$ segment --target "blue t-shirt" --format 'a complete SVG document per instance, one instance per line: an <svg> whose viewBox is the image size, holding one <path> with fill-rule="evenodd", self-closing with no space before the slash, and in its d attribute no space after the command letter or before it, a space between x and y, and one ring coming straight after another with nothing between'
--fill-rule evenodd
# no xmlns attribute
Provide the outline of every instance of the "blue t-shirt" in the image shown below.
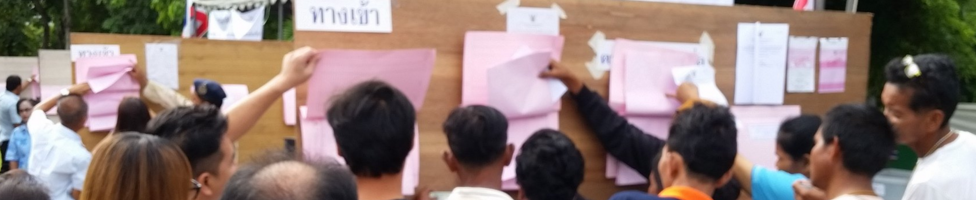
<svg viewBox="0 0 976 200"><path fill-rule="evenodd" d="M797 180L806 179L806 177L801 174L793 174L783 171L768 169L757 165L753 167L751 181L752 193L752 199L757 200L794 200L794 193L792 185Z"/></svg>
<svg viewBox="0 0 976 200"><path fill-rule="evenodd" d="M8 147L5 152L4 159L7 161L16 161L18 164L18 168L23 169L27 169L28 165L28 158L30 153L31 143L31 138L25 125L21 125L13 129L12 133Z"/></svg>

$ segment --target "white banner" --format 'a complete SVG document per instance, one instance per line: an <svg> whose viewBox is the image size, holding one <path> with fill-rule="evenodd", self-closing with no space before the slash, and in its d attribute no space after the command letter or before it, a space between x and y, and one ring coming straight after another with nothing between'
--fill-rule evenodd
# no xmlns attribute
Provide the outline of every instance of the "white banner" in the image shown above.
<svg viewBox="0 0 976 200"><path fill-rule="evenodd" d="M388 33L392 32L392 23L391 0L294 0L295 11L295 20L296 30L303 31L326 31L349 32L365 32Z"/></svg>

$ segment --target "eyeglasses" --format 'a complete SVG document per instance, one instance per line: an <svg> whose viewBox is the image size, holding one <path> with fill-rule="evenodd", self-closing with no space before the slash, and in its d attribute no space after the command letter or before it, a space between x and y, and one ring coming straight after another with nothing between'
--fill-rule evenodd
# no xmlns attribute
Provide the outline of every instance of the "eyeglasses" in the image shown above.
<svg viewBox="0 0 976 200"><path fill-rule="evenodd" d="M193 186L189 189L195 191L192 199L196 199L196 198L199 194L200 190L202 187L202 185L197 181L193 179L191 179L191 186Z"/></svg>

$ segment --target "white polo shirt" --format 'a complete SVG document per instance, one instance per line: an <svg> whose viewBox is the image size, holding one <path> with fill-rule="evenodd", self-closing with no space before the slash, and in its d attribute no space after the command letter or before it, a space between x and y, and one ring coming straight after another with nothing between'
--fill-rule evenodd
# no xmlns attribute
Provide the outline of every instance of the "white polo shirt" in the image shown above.
<svg viewBox="0 0 976 200"><path fill-rule="evenodd" d="M955 140L937 149L931 154L918 159L917 164L907 186L902 200L968 200L976 198L976 136L971 133L963 131L955 131L959 134Z"/></svg>
<svg viewBox="0 0 976 200"><path fill-rule="evenodd" d="M489 188L475 187L456 187L452 192L447 198L447 200L512 200L512 198L507 194L501 191Z"/></svg>
<svg viewBox="0 0 976 200"><path fill-rule="evenodd" d="M27 124L28 131L31 135L32 139L31 153L29 159L28 173L37 177L47 188L52 200L73 200L71 193L72 189L77 190L82 190L88 166L92 158L91 153L85 148L79 135L75 132L60 124L56 124L49 120L44 112L36 109L31 115Z"/></svg>

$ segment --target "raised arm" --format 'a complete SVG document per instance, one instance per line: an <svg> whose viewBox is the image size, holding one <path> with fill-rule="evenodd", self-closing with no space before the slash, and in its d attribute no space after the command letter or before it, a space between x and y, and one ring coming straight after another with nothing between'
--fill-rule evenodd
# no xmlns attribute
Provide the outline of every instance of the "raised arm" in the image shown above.
<svg viewBox="0 0 976 200"><path fill-rule="evenodd" d="M236 141L242 137L249 129L253 127L260 118L277 99L281 97L284 92L308 80L314 71L315 65L317 61L317 51L309 47L304 47L286 54L283 59L282 68L281 72L265 84L233 106L226 113L228 120L228 129L226 135L231 141Z"/></svg>
<svg viewBox="0 0 976 200"><path fill-rule="evenodd" d="M754 164L742 156L741 155L737 155L734 162L733 169L733 176L735 180L739 182L742 189L742 191L746 192L748 195L752 196L752 171Z"/></svg>
<svg viewBox="0 0 976 200"><path fill-rule="evenodd" d="M140 93L143 98L159 105L166 109L174 108L180 106L187 106L192 105L192 102L184 96L180 94L175 90L166 87L157 83L148 80L146 72L135 68L128 73L139 83L141 89Z"/></svg>
<svg viewBox="0 0 976 200"><path fill-rule="evenodd" d="M662 150L665 142L659 138L646 134L638 128L629 123L626 119L610 108L600 95L590 90L574 75L559 63L553 63L550 70L542 73L542 77L556 78L560 80L568 87L580 113L586 123L594 132L606 151L622 162L634 169L646 177L650 174L651 164L651 158Z"/></svg>

